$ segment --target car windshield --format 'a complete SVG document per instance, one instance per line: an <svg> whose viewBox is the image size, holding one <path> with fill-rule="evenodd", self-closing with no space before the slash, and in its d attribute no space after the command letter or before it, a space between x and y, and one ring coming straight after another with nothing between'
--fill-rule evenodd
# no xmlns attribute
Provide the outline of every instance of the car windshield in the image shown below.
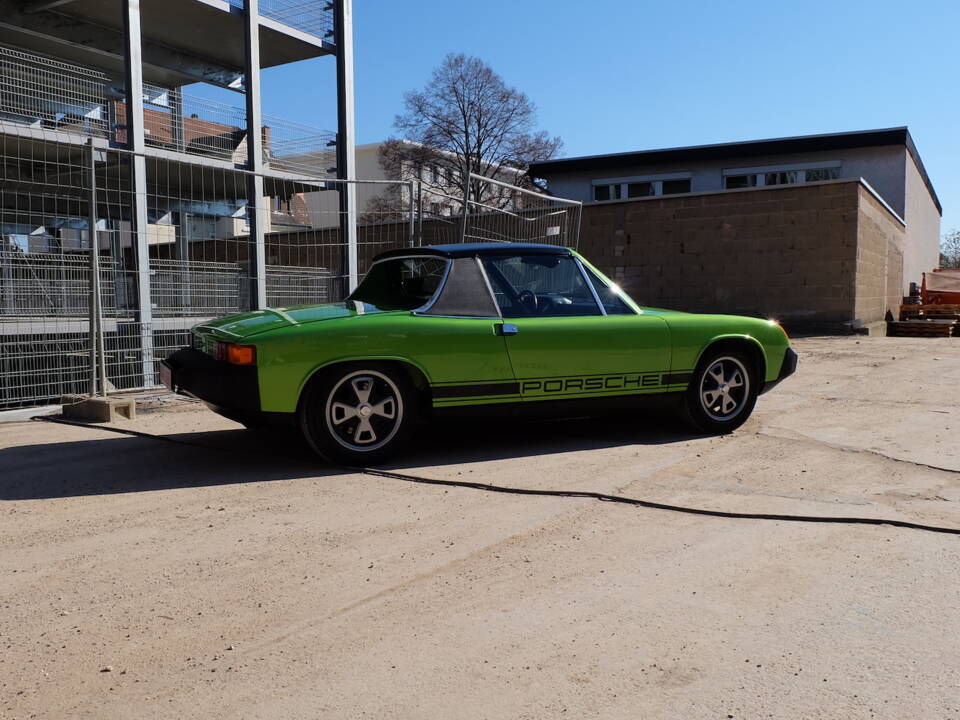
<svg viewBox="0 0 960 720"><path fill-rule="evenodd" d="M442 258L430 257L406 257L385 260L375 263L359 285L349 297L348 301L361 302L375 307L380 310L414 310L426 304L434 295L441 281L448 261Z"/></svg>

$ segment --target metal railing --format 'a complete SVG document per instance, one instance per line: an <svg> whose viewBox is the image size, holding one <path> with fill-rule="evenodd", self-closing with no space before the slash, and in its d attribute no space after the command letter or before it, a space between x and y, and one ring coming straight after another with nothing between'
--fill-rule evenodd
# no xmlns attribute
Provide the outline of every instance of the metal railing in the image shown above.
<svg viewBox="0 0 960 720"><path fill-rule="evenodd" d="M0 316L6 318L55 317L88 317L89 311L90 262L87 252L66 254L58 253L26 253L18 251L0 250ZM100 272L104 306L110 311L115 310L115 263L108 261L101 265Z"/></svg>
<svg viewBox="0 0 960 720"><path fill-rule="evenodd" d="M150 287L154 317L216 317L238 312L250 306L245 281L246 273L237 263L224 263L188 260L150 259Z"/></svg>
<svg viewBox="0 0 960 720"><path fill-rule="evenodd" d="M48 58L16 49L0 46L0 118L35 128L58 130L97 137L107 137L111 134L106 102L107 75L99 71Z"/></svg>
<svg viewBox="0 0 960 720"><path fill-rule="evenodd" d="M331 8L332 4L324 0L261 0L258 4L260 15L316 37L322 38L331 37L333 33L333 13ZM244 8L244 0L230 0L231 5L238 8Z"/></svg>
<svg viewBox="0 0 960 720"><path fill-rule="evenodd" d="M123 92L117 81L101 71L55 60L13 48L0 46L0 120L26 127L108 139L121 145L127 142L126 105L122 98ZM145 142L150 147L237 163L246 162L246 124L244 108L182 93L179 89L144 85L144 120ZM263 115L264 163L267 168L307 174L317 177L327 176L335 164L334 133L269 115Z"/></svg>

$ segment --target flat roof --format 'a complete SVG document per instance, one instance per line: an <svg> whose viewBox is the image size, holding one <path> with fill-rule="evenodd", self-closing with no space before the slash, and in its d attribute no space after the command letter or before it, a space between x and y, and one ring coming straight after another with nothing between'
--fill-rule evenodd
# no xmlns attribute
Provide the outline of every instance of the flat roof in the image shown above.
<svg viewBox="0 0 960 720"><path fill-rule="evenodd" d="M942 207L907 127L903 126L892 128L733 142L586 156L535 162L530 165L529 174L534 177L545 178L550 174L582 171L609 170L640 165L746 157L776 154L785 154L896 145L906 146L917 167L938 210L942 215Z"/></svg>
<svg viewBox="0 0 960 720"><path fill-rule="evenodd" d="M453 258L479 256L546 255L569 255L571 250L565 247L545 244L523 243L465 243L457 244L438 245L399 249L388 251L376 256L376 260L387 259L393 257L404 257L426 255Z"/></svg>

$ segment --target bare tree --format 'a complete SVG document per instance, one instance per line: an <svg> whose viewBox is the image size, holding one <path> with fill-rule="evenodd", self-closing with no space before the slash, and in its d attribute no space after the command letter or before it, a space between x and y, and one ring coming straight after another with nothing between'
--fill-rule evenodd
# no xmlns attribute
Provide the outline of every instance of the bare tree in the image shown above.
<svg viewBox="0 0 960 720"><path fill-rule="evenodd" d="M509 86L482 60L460 54L451 54L446 57L423 89L405 93L402 112L395 117L394 126L405 139L390 139L380 149L380 162L388 177L400 178L403 172L416 172L424 186L424 192L434 197L445 195L462 196L471 173L533 187L526 173L530 163L553 158L562 146L562 140L535 129L536 107L523 92ZM473 180L470 190L471 198L489 205L503 207L512 201L510 193L493 184Z"/></svg>
<svg viewBox="0 0 960 720"><path fill-rule="evenodd" d="M946 233L942 236L940 248L940 266L946 268L960 268L960 230L955 229Z"/></svg>

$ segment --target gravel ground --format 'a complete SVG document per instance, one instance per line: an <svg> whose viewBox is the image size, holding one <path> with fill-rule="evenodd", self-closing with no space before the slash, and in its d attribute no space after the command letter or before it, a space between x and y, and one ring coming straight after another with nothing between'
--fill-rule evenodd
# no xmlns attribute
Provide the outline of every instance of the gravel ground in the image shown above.
<svg viewBox="0 0 960 720"><path fill-rule="evenodd" d="M117 425L171 438L175 443L43 422L0 424L0 718L558 718L960 718L960 537L888 527L723 519L568 498L512 496L345 472L317 462L291 440L248 432L192 403L154 400L135 422ZM960 341L947 339L815 338L797 340L799 373L760 400L752 420L728 438L696 438L671 421L620 418L530 425L439 428L391 467L421 476L537 488L586 489L700 508L734 511L893 518L960 528Z"/></svg>

